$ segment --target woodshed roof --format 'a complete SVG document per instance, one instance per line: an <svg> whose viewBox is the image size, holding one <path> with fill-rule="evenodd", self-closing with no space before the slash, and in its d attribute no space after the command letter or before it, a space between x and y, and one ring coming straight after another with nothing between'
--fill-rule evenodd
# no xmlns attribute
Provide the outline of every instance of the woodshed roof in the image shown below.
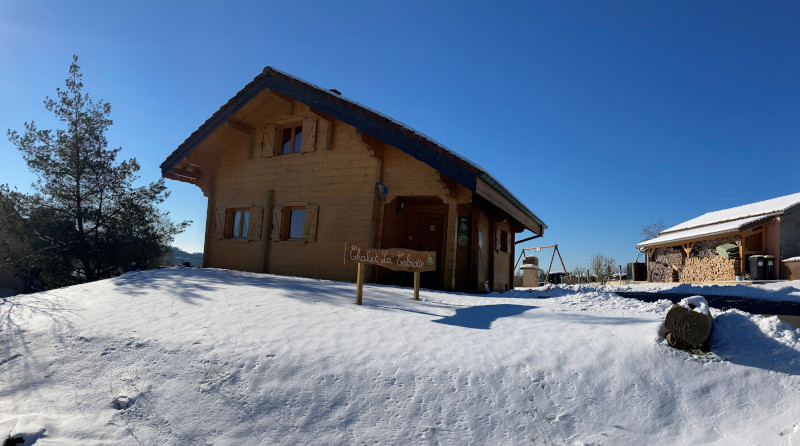
<svg viewBox="0 0 800 446"><path fill-rule="evenodd" d="M436 169L443 174L484 198L519 221L531 231L541 235L547 227L538 217L496 179L477 165L423 134L395 120L329 90L317 86L268 66L247 85L225 104L183 142L161 165L162 175L166 175L187 155L246 104L261 92L268 89L296 100L314 109L340 120L401 150Z"/></svg>
<svg viewBox="0 0 800 446"><path fill-rule="evenodd" d="M682 241L742 231L763 223L776 216L782 215L786 212L800 205L800 193L793 194L749 204L707 213L695 218L679 224L660 232L656 238L637 244L637 248L644 248L658 246L663 246L669 243L677 244Z"/></svg>

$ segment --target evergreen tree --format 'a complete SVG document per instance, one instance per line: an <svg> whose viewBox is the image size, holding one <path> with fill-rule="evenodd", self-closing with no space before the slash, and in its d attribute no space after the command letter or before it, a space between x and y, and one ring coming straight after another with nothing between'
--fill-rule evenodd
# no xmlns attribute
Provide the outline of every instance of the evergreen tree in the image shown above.
<svg viewBox="0 0 800 446"><path fill-rule="evenodd" d="M35 193L18 203L17 212L31 237L34 252L47 253L44 268L47 272L42 279L49 287L110 277L120 273L134 261L139 268L157 267L167 253L174 235L183 231L190 222L173 223L156 207L168 197L163 178L146 186L134 187L139 166L135 158L117 162L117 156L121 148L109 149L105 134L111 124L109 103L94 101L82 92L83 84L77 56L73 56L64 90L57 89L57 99L47 97L43 105L65 125L62 129L40 131L33 122L26 122L24 134L9 130L9 138L22 154L29 167L39 178L34 185Z"/></svg>

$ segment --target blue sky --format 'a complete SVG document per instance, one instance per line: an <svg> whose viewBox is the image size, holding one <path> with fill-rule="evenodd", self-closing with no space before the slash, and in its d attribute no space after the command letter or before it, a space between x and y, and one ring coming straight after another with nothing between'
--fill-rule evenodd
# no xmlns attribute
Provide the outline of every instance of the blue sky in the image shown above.
<svg viewBox="0 0 800 446"><path fill-rule="evenodd" d="M63 85L72 54L78 54L87 93L112 104L111 147L122 146L122 158L137 157L143 182L159 178L159 164L204 121L268 64L322 87L339 89L346 96L414 127L487 169L550 226L544 237L517 247L558 243L568 269L587 265L593 253L602 253L624 264L634 260L641 227L662 219L668 227L707 212L800 191L800 75L800 2L671 1L589 2L352 2L127 2L105 1L57 2L0 0L0 128L21 130L25 121L35 120L42 129L56 127L41 101ZM202 250L206 200L197 187L168 180L172 195L164 205L174 219L196 222L174 244L189 251ZM0 138L0 181L25 189L34 180L13 144Z"/></svg>

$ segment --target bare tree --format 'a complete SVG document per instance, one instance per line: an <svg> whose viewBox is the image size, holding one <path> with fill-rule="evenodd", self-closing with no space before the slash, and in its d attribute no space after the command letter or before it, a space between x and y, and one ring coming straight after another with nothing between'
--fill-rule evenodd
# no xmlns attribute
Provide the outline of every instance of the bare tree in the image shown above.
<svg viewBox="0 0 800 446"><path fill-rule="evenodd" d="M658 221L649 225L643 226L640 233L643 237L642 241L652 239L657 237L659 233L663 231L666 227L661 218Z"/></svg>
<svg viewBox="0 0 800 446"><path fill-rule="evenodd" d="M587 270L583 268L579 267L575 267L571 273L570 274L573 284L585 282L587 279L585 278Z"/></svg>
<svg viewBox="0 0 800 446"><path fill-rule="evenodd" d="M520 268L515 271L513 285L515 288L524 286L523 285L523 272Z"/></svg>
<svg viewBox="0 0 800 446"><path fill-rule="evenodd" d="M602 254L594 254L590 263L590 268L593 274L601 284L605 284L612 276L617 263L613 258L607 257Z"/></svg>

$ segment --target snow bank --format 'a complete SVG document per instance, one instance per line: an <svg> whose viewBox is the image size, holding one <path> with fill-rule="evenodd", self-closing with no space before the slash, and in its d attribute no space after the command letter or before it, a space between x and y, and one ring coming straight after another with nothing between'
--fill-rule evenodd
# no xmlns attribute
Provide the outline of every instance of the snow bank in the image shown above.
<svg viewBox="0 0 800 446"><path fill-rule="evenodd" d="M800 419L800 343L798 331L774 318L763 318L736 311L717 312L710 356L696 356L669 348L657 333L670 302L645 303L617 296L613 287L556 286L479 296L422 290L420 301L412 301L410 289L365 285L363 306L355 306L355 284L204 269L171 269L131 273L111 280L0 300L0 432L29 437L39 444L461 444L789 444L800 441L795 427Z"/></svg>

